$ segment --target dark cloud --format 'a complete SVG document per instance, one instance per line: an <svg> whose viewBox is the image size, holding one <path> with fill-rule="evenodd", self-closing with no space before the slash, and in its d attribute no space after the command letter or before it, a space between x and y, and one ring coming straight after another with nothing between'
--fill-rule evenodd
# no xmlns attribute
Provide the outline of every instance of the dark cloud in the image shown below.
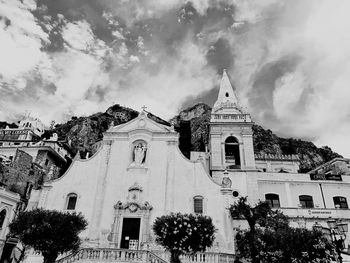
<svg viewBox="0 0 350 263"><path fill-rule="evenodd" d="M6 28L11 25L11 20L6 17L0 16L0 23L3 19L5 23L5 28Z"/></svg>
<svg viewBox="0 0 350 263"><path fill-rule="evenodd" d="M276 87L276 81L288 73L293 72L300 61L300 57L295 55L289 55L291 56L286 56L276 61L270 62L261 67L261 68L257 73L254 78L252 88L248 95L248 99L249 107L255 115L259 116L264 120L268 121L277 122L272 103L273 101L273 93Z"/></svg>
<svg viewBox="0 0 350 263"><path fill-rule="evenodd" d="M204 103L210 106L212 108L217 98L219 89L219 85L208 91L206 91L202 93L197 96L190 96L186 98L180 107L179 110L182 110L192 106L198 103Z"/></svg>
<svg viewBox="0 0 350 263"><path fill-rule="evenodd" d="M39 0L37 4L38 8L34 13L35 16L42 19L45 16L50 16L52 20L51 23L57 23L56 28L50 32L50 39L53 46L49 47L49 49L56 50L62 48L60 34L60 29L63 23L59 23L60 19L57 15L61 14L70 22L74 21L85 20L91 25L93 32L98 38L108 43L113 42L113 36L111 31L111 27L103 16L103 12L108 11L103 3L105 1L93 0L62 0L58 1L54 0Z"/></svg>
<svg viewBox="0 0 350 263"><path fill-rule="evenodd" d="M206 56L207 59L209 64L215 68L218 72L222 72L223 69L227 69L230 70L233 64L234 60L234 52L228 40L223 38L219 38L217 41L210 46Z"/></svg>
<svg viewBox="0 0 350 263"><path fill-rule="evenodd" d="M105 97L107 91L100 86L96 86L98 87L93 87L88 90L84 99L91 101L95 101L99 103L104 101Z"/></svg>

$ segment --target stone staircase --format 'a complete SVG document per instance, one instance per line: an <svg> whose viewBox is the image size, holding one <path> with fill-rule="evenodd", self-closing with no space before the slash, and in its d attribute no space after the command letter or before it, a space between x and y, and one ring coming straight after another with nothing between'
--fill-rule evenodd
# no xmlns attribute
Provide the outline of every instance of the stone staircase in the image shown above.
<svg viewBox="0 0 350 263"><path fill-rule="evenodd" d="M166 263L170 262L170 254L165 251L132 250L126 249L104 248L82 248L76 252L62 258L56 261L56 263L98 263L111 262L134 263ZM194 255L185 255L181 257L181 263L233 263L235 258L233 254L218 253L210 252L205 252L201 253L198 253Z"/></svg>

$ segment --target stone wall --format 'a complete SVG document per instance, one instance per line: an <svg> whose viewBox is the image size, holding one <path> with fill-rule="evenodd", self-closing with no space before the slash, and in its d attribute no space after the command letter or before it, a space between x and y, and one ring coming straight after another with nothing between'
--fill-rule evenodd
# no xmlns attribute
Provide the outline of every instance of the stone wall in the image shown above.
<svg viewBox="0 0 350 263"><path fill-rule="evenodd" d="M20 194L24 198L29 198L26 193L28 184L32 185L35 189L39 187L43 182L43 178L45 177L45 172L42 167L34 163L31 155L23 151L17 149L15 157L13 161L10 165L5 165L0 162L0 182L5 185L9 189L15 192Z"/></svg>

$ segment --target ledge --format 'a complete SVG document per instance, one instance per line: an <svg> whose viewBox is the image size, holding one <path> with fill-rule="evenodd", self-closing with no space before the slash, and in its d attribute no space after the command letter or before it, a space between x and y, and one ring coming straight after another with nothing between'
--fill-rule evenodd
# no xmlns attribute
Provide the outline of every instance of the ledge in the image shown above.
<svg viewBox="0 0 350 263"><path fill-rule="evenodd" d="M135 170L147 172L148 171L148 167L144 166L129 166L128 168L127 166L127 171L131 170Z"/></svg>

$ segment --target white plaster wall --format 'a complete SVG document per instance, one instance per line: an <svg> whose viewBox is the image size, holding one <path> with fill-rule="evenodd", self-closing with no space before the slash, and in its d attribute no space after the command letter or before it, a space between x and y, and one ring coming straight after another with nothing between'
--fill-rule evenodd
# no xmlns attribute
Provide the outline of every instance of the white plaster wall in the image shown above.
<svg viewBox="0 0 350 263"><path fill-rule="evenodd" d="M150 223L152 224L156 217L172 212L193 213L193 196L200 195L204 197L204 214L212 217L214 225L218 228L216 243L219 242L219 250L228 252L233 250L233 226L227 208L232 201L233 196L223 196L220 191L221 186L215 183L205 171L202 162L192 162L181 155L176 142L171 139L153 137L148 134L136 133L129 138L113 140L109 149L109 145L104 145L99 152L87 160L76 160L64 176L47 185L48 192L46 198L43 190L40 197L42 206L48 209L65 210L66 198L69 193L76 193L78 197L76 211L83 213L89 223L88 228L81 236L97 240L103 230L110 230L114 219L114 205L119 201L126 202L129 188L136 183L141 186L143 190L141 196L142 203L146 201L153 207L151 214ZM148 144L148 148L144 168L138 168L130 166L132 162L132 142L139 139L144 139ZM35 203L35 199L30 202Z"/></svg>
<svg viewBox="0 0 350 263"><path fill-rule="evenodd" d="M349 208L350 206L350 184L342 183L329 183L325 182L327 183L322 183L322 187L325 199L326 207L329 208L335 208L333 200L334 195L335 196L341 196L346 197L348 204Z"/></svg>
<svg viewBox="0 0 350 263"><path fill-rule="evenodd" d="M46 196L44 191L42 191L40 198L45 200L39 200L39 207L41 206L47 209L53 209L61 211L64 211L66 207L67 197L68 193L76 193L78 197L75 210L82 213L89 223L88 229L83 232L81 236L83 237L87 237L90 230L93 213L93 207L95 199L96 186L99 184L99 177L101 169L106 162L105 153L107 150L108 146L104 145L98 153L88 160L75 160L65 174L61 177L47 184L49 190Z"/></svg>
<svg viewBox="0 0 350 263"><path fill-rule="evenodd" d="M259 184L259 193L260 197L259 199L263 201L265 200L265 194L271 193L280 195L279 196L280 202L280 206L283 207L289 207L288 200L285 188L285 182L268 182L260 181Z"/></svg>
<svg viewBox="0 0 350 263"><path fill-rule="evenodd" d="M299 195L312 195L315 207L324 208L320 186L321 183L326 205L326 208L334 208L333 197L336 196L342 196L346 197L350 207L350 176L342 176L343 181L312 181L309 174L262 173L256 173L252 172L248 174L250 178L256 177L256 180L258 180L259 190L258 189L259 197L257 198L264 200L264 195L269 192L274 193L274 192L279 194L282 207L298 207L299 201ZM289 202L287 190L288 186L290 191ZM254 192L249 195L254 196Z"/></svg>

